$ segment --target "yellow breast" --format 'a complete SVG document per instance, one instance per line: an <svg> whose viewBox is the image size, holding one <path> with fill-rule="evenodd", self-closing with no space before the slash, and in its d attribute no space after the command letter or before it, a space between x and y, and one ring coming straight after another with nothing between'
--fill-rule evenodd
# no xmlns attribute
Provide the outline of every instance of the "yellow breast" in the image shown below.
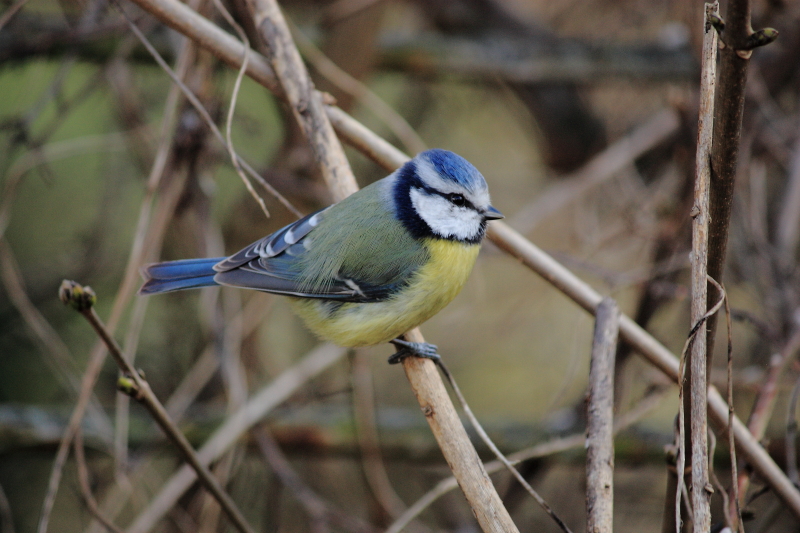
<svg viewBox="0 0 800 533"><path fill-rule="evenodd" d="M430 254L429 262L417 270L407 286L387 300L373 303L353 303L337 304L327 301L307 299L293 299L293 306L296 312L316 334L341 346L356 347L379 344L390 340L423 323L449 304L462 289L472 269L480 249L479 244L472 245L441 239L427 239L423 242Z"/></svg>

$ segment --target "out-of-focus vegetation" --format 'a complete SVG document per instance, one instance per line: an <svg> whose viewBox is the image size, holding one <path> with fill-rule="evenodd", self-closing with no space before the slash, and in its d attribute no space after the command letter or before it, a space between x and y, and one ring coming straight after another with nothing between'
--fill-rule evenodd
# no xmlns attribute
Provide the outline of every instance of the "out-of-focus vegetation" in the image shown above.
<svg viewBox="0 0 800 533"><path fill-rule="evenodd" d="M469 159L489 180L493 201L512 225L618 303L666 345L679 353L688 332L688 261L702 5L698 2L461 0L309 1L282 2L288 17L333 60L380 96L408 122L427 146L451 149ZM266 219L233 170L226 150L209 133L191 106L179 100L174 134L160 134L172 83L131 35L117 9L105 0L30 0L0 30L0 427L1 531L35 531L54 455L96 338L84 320L57 302L57 288L65 277L92 286L99 296L98 313L107 318L129 262L143 206L154 196L149 227L164 226L163 244L149 234L145 261L228 254L293 220L294 216L256 185L273 216ZM769 384L777 397L764 438L779 464L785 466L788 399L798 375L800 290L795 223L800 228L800 106L800 10L794 2L753 2L754 21L782 31L777 43L755 52L751 67L726 279L734 314L733 340L737 413L745 420ZM583 311L509 257L487 244L465 290L451 305L422 328L428 340L437 344L474 410L504 451L513 452L559 436L581 433L592 321ZM128 301L116 333L161 399L189 399L181 425L196 447L242 402L296 362L317 344L279 297L226 289L187 292ZM379 531L394 520L365 478L353 414L372 387L389 483L408 506L448 474L399 367L384 364L391 349L383 345L346 358L314 378L264 420L301 480L354 523L325 522L333 530ZM139 406L119 401L115 387L117 369L107 362L83 426L93 491L103 507L123 488L122 510L103 509L123 529L135 519L179 464L179 457ZM231 134L237 151L300 210L308 213L330 201L292 116L264 88L244 78ZM660 532L666 482L663 447L671 442L678 392L672 388L658 406L617 438L616 530ZM253 525L262 531L323 531L265 461L248 433L217 464L217 472ZM520 469L575 531L584 527L582 450L525 462ZM236 73L200 50L187 52L187 83L222 126ZM192 488L157 527L160 532L232 530L203 490ZM669 381L621 347L618 360L618 412L626 412ZM75 461L69 460L53 511L50 531L97 531L78 488ZM409 530L474 531L477 525L455 491L427 509ZM620 169L599 178L593 158L659 116L660 136L636 156L622 150ZM521 531L558 531L504 472L494 478ZM748 531L796 531L797 523L770 493L747 504ZM407 151L406 143L369 107L315 72L317 85L365 124ZM129 4L122 4L170 63L181 57L181 39ZM378 165L347 149L361 186L385 175ZM146 186L158 150L170 142L166 170L154 192ZM725 342L718 339L712 382L724 384ZM718 475L728 487L725 447L717 446ZM357 366L369 366L373 384L353 378ZM199 2L206 17L221 21L211 2ZM230 0L231 12L245 14L244 1ZM770 380L770 364L782 369Z"/></svg>

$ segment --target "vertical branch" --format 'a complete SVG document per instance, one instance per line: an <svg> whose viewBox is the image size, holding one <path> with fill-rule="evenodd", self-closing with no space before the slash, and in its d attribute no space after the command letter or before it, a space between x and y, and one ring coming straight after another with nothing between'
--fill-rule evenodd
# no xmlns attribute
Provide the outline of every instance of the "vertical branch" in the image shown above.
<svg viewBox="0 0 800 533"><path fill-rule="evenodd" d="M720 52L719 77L719 89L715 95L713 141L711 157L711 181L709 214L708 275L717 281L722 281L733 197L741 134L747 72L750 57L754 48L768 44L777 38L778 31L768 28L753 32L750 22L750 0L730 0L727 6L726 23L717 16L713 23L720 32L724 47ZM708 354L712 353L716 324L716 320L713 316L708 324ZM720 296L713 286L708 288L708 302L716 302Z"/></svg>
<svg viewBox="0 0 800 533"><path fill-rule="evenodd" d="M617 306L613 299L607 297L602 300L597 309L590 369L588 407L586 476L587 480L586 504L587 508L587 533L611 533L613 529L613 480L614 460L613 437L614 373L614 359L619 329L620 314Z"/></svg>
<svg viewBox="0 0 800 533"><path fill-rule="evenodd" d="M693 223L692 248L692 288L691 323L693 327L705 316L707 309L707 270L710 173L709 157L714 126L713 107L715 90L718 35L711 23L712 17L717 16L718 2L705 4L704 28L696 166L695 201L692 211ZM707 374L706 334L704 323L692 342L690 364L690 406L693 526L694 533L704 533L710 531L710 499L708 465Z"/></svg>

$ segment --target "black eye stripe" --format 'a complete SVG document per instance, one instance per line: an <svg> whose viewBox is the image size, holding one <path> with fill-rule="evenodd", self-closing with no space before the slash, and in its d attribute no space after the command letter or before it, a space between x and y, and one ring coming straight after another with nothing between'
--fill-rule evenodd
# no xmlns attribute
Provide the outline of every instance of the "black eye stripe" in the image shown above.
<svg viewBox="0 0 800 533"><path fill-rule="evenodd" d="M462 194L458 193L454 193L444 194L437 191L435 192L455 205L459 207L465 207L477 211L474 205Z"/></svg>

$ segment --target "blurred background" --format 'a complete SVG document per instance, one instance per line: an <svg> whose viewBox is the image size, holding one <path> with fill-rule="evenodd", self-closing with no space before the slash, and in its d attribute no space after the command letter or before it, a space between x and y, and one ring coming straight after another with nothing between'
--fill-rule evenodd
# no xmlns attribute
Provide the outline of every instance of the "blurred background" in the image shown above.
<svg viewBox="0 0 800 533"><path fill-rule="evenodd" d="M151 261L230 254L297 217L256 183L271 215L267 218L234 171L228 154L129 29L119 9L127 13L223 128L237 73L123 0L1 0L0 39L0 531L35 531L55 454L97 339L87 323L56 299L64 277L94 287L98 311L197 448L229 415L307 355L318 344L280 298L247 291L208 289L144 298L136 296L139 266ZM511 225L618 304L677 354L689 330L688 274L702 14L702 1L586 0L294 0L281 3L318 88L330 93L338 105L410 155L431 146L450 149L469 159L488 179L493 201ZM215 463L215 471L258 531L381 531L449 473L400 367L386 365L389 345L349 353L302 385ZM753 1L753 27L773 26L782 33L776 42L755 52L750 66L739 169L725 280L732 306L735 407L743 421L757 410L751 425L781 466L795 443L790 397L800 374L800 287L797 264L800 235L800 4L783 0ZM478 417L507 454L582 433L593 319L558 291L488 243L463 293L421 330L438 347ZM142 408L115 391L117 368L106 361L82 426L89 487L106 515L124 529L136 520L182 461ZM617 436L615 526L618 531L661 532L678 390L661 374L620 345L617 361L617 413L637 415ZM231 129L236 150L302 214L330 203L308 147L288 110L261 86L244 78ZM585 528L583 443L575 439L570 449L523 462L519 469L574 531ZM154 528L171 532L234 530L205 491L194 486ZM86 505L74 453L66 463L49 531L101 531ZM754 478L744 496L748 532L798 531L797 520ZM477 532L469 509L457 489L434 501L406 530ZM536 504L503 472L493 477L520 531L559 531ZM380 167L348 147L351 164L362 186L386 175ZM244 0L227 0L226 6L260 49ZM726 342L721 328L711 379L724 391ZM727 450L721 441L714 464L724 488L731 484ZM229 29L212 2L194 0L190 6ZM716 521L722 520L719 490L713 500Z"/></svg>

